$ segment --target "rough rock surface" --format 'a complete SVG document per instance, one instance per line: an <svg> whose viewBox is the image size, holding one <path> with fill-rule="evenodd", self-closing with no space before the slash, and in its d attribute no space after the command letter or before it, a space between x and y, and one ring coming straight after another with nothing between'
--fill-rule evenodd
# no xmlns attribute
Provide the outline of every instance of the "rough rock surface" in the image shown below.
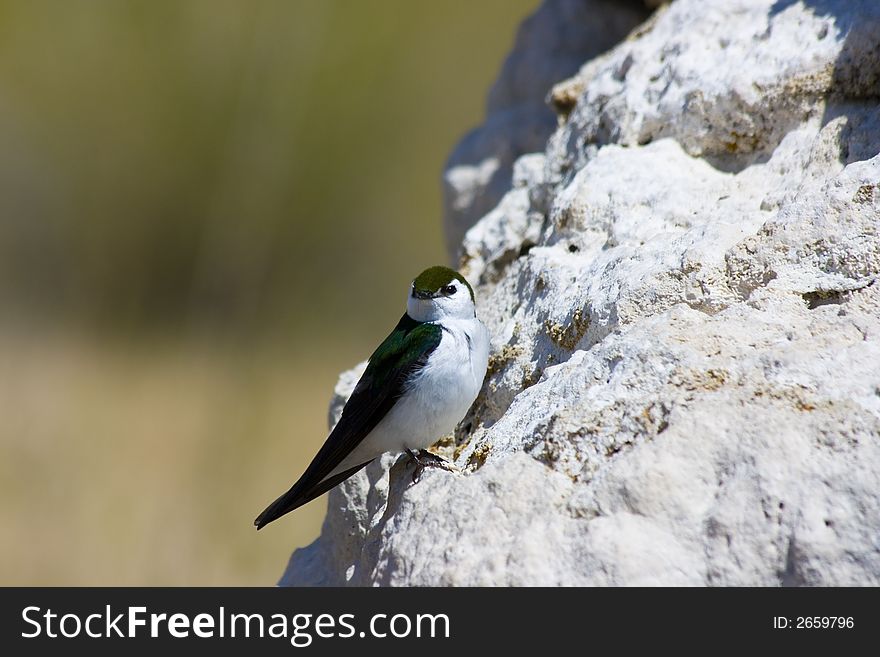
<svg viewBox="0 0 880 657"><path fill-rule="evenodd" d="M586 62L573 78L558 81L550 97L560 123L541 151L525 155L513 163L510 190L465 234L462 267L477 288L479 311L494 335L490 372L471 413L439 451L454 460L461 474L429 470L414 486L407 461L389 455L333 491L321 538L293 554L281 584L423 585L880 585L880 201L880 3L871 0L675 0L607 53ZM357 376L353 371L340 379L335 413Z"/></svg>
<svg viewBox="0 0 880 657"><path fill-rule="evenodd" d="M519 29L514 46L489 94L486 121L459 142L448 160L443 178L446 241L450 256L456 261L464 233L493 207L510 188L513 163L521 155L542 150L556 125L554 114L545 102L546 95L555 83L574 74L582 63L612 47L649 15L643 0L547 0Z"/></svg>

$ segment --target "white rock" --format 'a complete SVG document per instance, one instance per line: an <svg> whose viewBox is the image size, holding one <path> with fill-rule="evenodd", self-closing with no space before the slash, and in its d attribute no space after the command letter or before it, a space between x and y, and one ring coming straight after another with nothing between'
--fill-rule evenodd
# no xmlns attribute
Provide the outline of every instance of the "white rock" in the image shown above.
<svg viewBox="0 0 880 657"><path fill-rule="evenodd" d="M479 311L493 334L493 355L484 389L446 452L462 473L428 472L413 486L406 461L389 455L333 491L322 535L314 544L294 553L282 584L376 585L879 585L880 581L880 209L880 47L880 3L843 0L677 0L610 52L584 64L579 74L553 90L563 118L544 151L516 159L509 190L463 238L464 270L477 286ZM338 391L342 400L356 379L349 375Z"/></svg>
<svg viewBox="0 0 880 657"><path fill-rule="evenodd" d="M451 260L457 261L462 238L467 230L496 205L510 187L513 162L521 155L542 149L556 125L553 113L543 101L554 83L575 73L583 62L610 48L647 17L648 13L642 0L546 0L539 9L520 26L514 46L489 94L486 121L459 142L448 160L443 177L446 241Z"/></svg>

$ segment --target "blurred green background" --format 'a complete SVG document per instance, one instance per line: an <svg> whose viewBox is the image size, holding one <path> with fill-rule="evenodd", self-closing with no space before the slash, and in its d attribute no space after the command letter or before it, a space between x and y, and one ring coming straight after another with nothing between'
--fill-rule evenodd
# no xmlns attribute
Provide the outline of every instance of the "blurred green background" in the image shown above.
<svg viewBox="0 0 880 657"><path fill-rule="evenodd" d="M324 497L258 534L251 527L252 518L298 476L326 435L326 408L338 373L366 357L399 318L408 281L425 266L442 261L440 175L444 159L465 131L482 121L484 100L521 21L537 0L415 2L411 0L191 0L21 1L0 4L0 585L274 584L292 549L316 537L326 505Z"/></svg>

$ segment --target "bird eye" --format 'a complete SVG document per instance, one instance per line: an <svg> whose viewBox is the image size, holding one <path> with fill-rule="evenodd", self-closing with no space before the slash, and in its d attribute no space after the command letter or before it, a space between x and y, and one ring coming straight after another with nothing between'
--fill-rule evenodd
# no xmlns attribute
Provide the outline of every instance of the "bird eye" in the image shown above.
<svg viewBox="0 0 880 657"><path fill-rule="evenodd" d="M442 289L445 295L454 295L457 289L455 285L448 285Z"/></svg>

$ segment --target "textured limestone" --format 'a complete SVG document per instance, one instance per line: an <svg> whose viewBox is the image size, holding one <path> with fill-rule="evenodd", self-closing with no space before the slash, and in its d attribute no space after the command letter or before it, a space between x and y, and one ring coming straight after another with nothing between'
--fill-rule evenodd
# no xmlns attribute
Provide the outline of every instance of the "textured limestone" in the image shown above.
<svg viewBox="0 0 880 657"><path fill-rule="evenodd" d="M429 471L413 486L407 462L389 455L333 492L321 538L293 555L282 584L880 585L880 180L880 3L848 0L675 0L607 53L585 62L575 77L558 81L550 96L560 123L541 151L517 158L505 194L467 231L461 246L463 271L477 284L478 308L493 336L493 352L483 392L455 434L439 447L460 472ZM350 372L340 380L335 413L357 376Z"/></svg>
<svg viewBox="0 0 880 657"><path fill-rule="evenodd" d="M544 101L553 84L575 73L583 62L609 49L647 17L648 12L642 0L548 0L520 26L514 46L489 94L486 121L463 138L449 158L443 177L446 240L451 259L457 259L462 236L481 216L493 208L510 187L513 162L521 155L542 150L556 124L555 117Z"/></svg>

